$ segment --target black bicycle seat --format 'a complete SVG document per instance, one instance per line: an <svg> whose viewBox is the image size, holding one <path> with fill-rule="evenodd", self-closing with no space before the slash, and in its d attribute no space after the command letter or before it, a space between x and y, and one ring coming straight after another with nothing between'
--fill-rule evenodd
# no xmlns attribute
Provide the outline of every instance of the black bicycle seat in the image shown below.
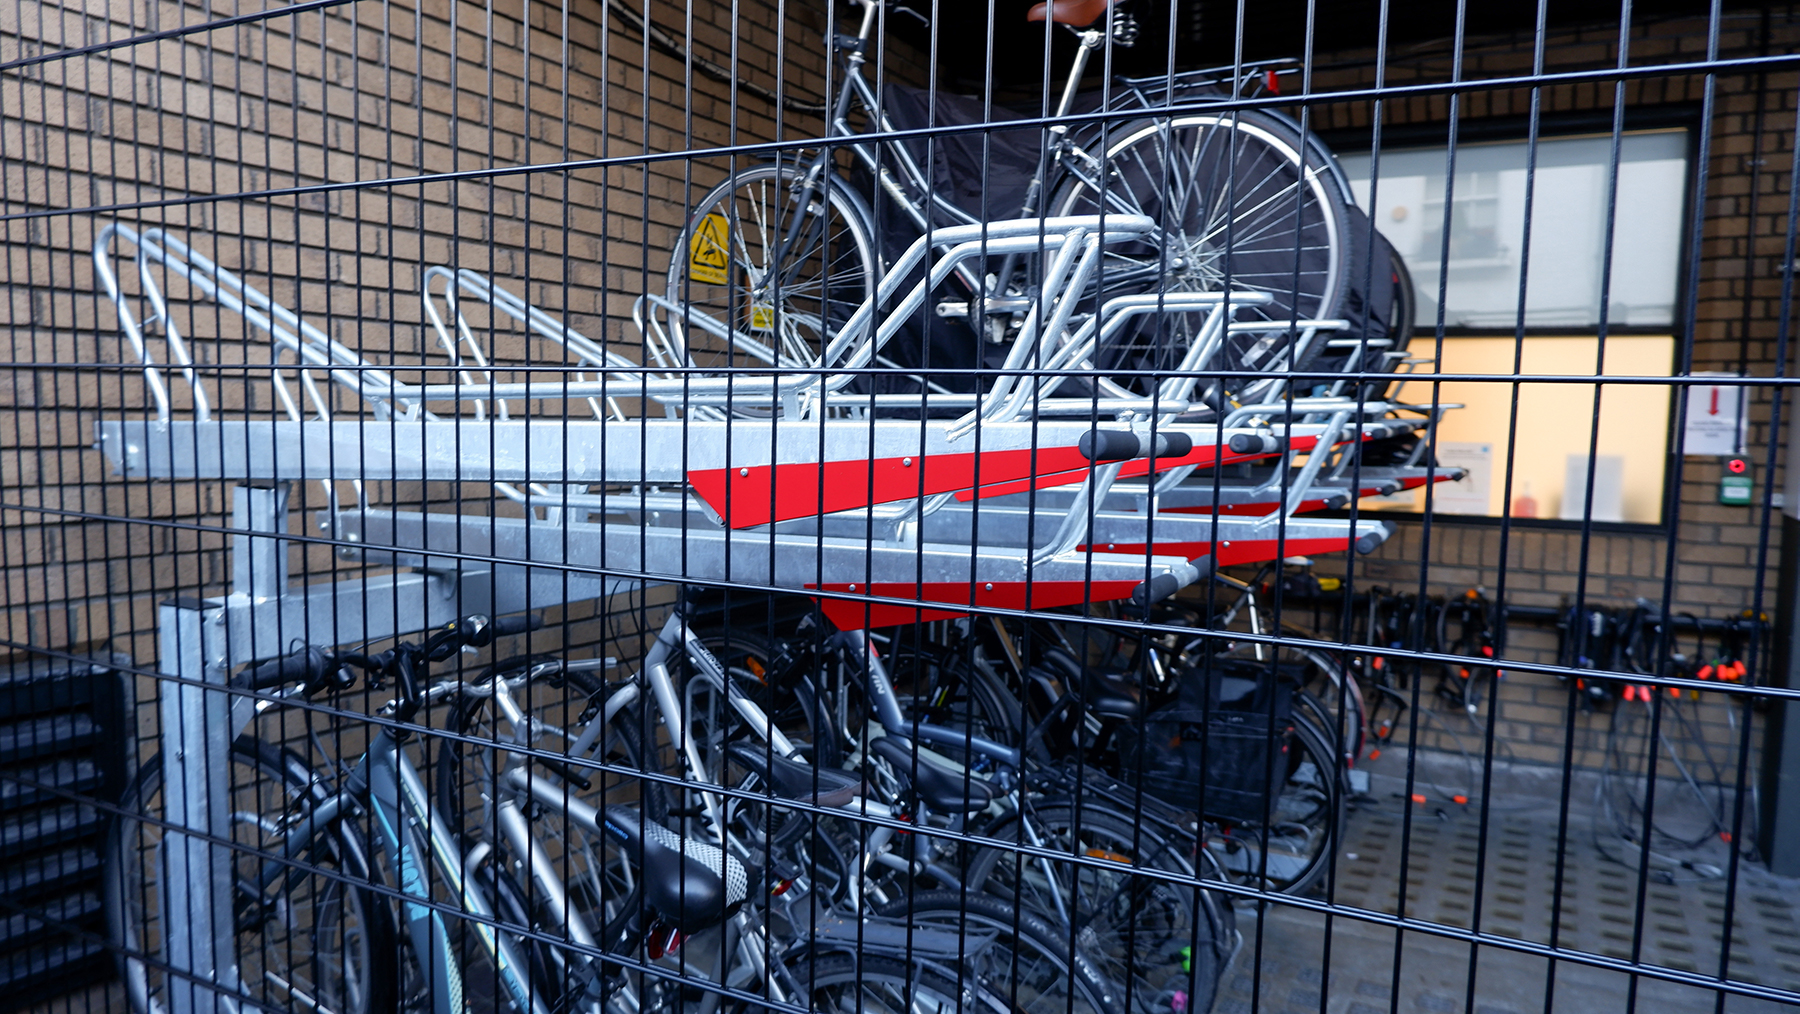
<svg viewBox="0 0 1800 1014"><path fill-rule="evenodd" d="M610 807L602 812L603 830L624 843L629 853L641 848L644 900L656 915L685 935L719 924L750 895L750 874L742 862L711 844L684 837L656 823L642 820L637 814L622 807Z"/></svg>
<svg viewBox="0 0 1800 1014"><path fill-rule="evenodd" d="M920 798L931 808L940 812L978 812L987 808L996 796L992 786L983 780L938 765L928 755L916 754L910 741L892 735L876 739L871 744L870 749L889 763L901 777L909 780Z"/></svg>
<svg viewBox="0 0 1800 1014"><path fill-rule="evenodd" d="M1143 711L1138 686L1128 678L1118 674L1088 669L1084 672L1083 702L1089 711L1103 719L1123 721L1135 721Z"/></svg>
<svg viewBox="0 0 1800 1014"><path fill-rule="evenodd" d="M853 773L825 768L817 768L802 761L775 756L763 745L752 743L733 743L728 749L734 760L763 779L773 793L784 798L826 806L839 806L847 804L862 786L862 777Z"/></svg>

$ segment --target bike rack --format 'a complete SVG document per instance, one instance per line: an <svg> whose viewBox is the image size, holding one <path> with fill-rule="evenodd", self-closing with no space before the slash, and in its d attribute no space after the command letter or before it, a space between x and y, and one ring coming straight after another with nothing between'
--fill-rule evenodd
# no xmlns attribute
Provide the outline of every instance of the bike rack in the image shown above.
<svg viewBox="0 0 1800 1014"><path fill-rule="evenodd" d="M1392 530L1384 523L1299 517L1369 486L1378 470L1343 471L1356 444L1423 430L1431 421L1392 418L1396 405L1288 396L1280 383L1260 386L1265 400L1209 422L1193 422L1194 390L1230 333L1288 330L1292 337L1270 373L1345 326L1343 321L1235 322L1236 309L1268 301L1261 293L1186 293L1118 297L1086 315L1075 312L1104 244L1144 235L1150 220L1116 215L956 226L919 238L813 362L789 362L760 339L653 296L638 301L643 361L620 354L475 272L435 266L423 274L423 315L443 362L417 367L373 363L166 232L108 225L94 243L95 273L144 376L151 418L99 422L96 446L127 479L233 480L230 593L160 605L159 642L168 814L166 919L190 929L170 937L172 965L224 991L234 990L232 897L213 889L211 836L230 838L228 748L256 700L225 691L228 676L243 663L284 653L295 643L340 644L406 635L472 612L503 614L594 600L656 582L739 582L822 595L822 609L844 630L952 616L980 607L1034 609L1166 594L1200 578L1199 557L1223 564L1377 547ZM846 388L935 289L973 258L1044 251L1047 279L994 386L971 395L870 396ZM1097 397L1057 394L1131 318L1173 311L1205 315L1180 369L1148 397L1103 384ZM212 387L163 290L175 278L267 338L265 363L223 364L219 376L243 375L245 391ZM318 523L346 561L393 572L296 585L287 571L291 484L311 482L327 490ZM555 378L508 379L465 314L483 305L561 358ZM372 483L491 483L481 515L384 508L370 501ZM701 331L760 365L709 372L695 367L680 336ZM1196 470L1256 462L1265 474L1247 486ZM1381 473L1376 488L1451 474L1406 467ZM956 419L880 418L884 408L962 410ZM205 1007L198 985L173 997L178 1014ZM662 415L632 416L627 403L659 407ZM925 279L901 288L936 250ZM126 274L113 245L134 247ZM119 282L136 276L137 300Z"/></svg>

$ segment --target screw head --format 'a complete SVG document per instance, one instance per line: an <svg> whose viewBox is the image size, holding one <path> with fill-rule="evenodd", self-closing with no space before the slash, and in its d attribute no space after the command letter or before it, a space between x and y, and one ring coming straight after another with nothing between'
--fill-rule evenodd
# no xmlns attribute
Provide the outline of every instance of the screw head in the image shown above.
<svg viewBox="0 0 1800 1014"><path fill-rule="evenodd" d="M985 583L985 590L990 592L994 590L994 585L991 583Z"/></svg>
<svg viewBox="0 0 1800 1014"><path fill-rule="evenodd" d="M848 585L848 591L854 592L857 590L857 586L854 582Z"/></svg>
<svg viewBox="0 0 1800 1014"><path fill-rule="evenodd" d="M745 467L740 468L739 474L743 477L747 477L750 473L749 468Z"/></svg>
<svg viewBox="0 0 1800 1014"><path fill-rule="evenodd" d="M904 467L910 467L912 463L912 459L909 457L904 457L902 463Z"/></svg>

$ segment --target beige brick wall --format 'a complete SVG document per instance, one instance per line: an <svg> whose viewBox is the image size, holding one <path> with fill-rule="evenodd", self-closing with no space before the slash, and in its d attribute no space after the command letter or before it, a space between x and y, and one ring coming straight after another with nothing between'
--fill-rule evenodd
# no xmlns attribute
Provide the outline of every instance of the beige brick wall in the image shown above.
<svg viewBox="0 0 1800 1014"><path fill-rule="evenodd" d="M670 239L700 195L751 156L671 158L670 153L818 136L822 122L744 95L734 109L727 86L695 74L613 18L604 4L357 3L46 63L0 76L0 211L51 215L6 221L0 327L12 367L0 371L0 654L111 647L152 663L155 602L173 595L222 591L228 493L222 484L121 482L89 446L98 418L142 414L149 405L141 373L122 368L58 369L56 365L129 363L111 306L102 307L87 252L105 222L166 229L373 362L441 365L419 305L423 270L438 263L488 273L588 335L638 357L629 310L638 293L662 288ZM826 88L825 0L739 4L658 2L650 17L701 55L760 85L814 101ZM0 9L0 61L201 23L218 9L192 2L78 4L29 0ZM175 317L204 365L267 362L267 337L174 284L168 285ZM266 191L567 162L570 169L282 195ZM207 383L215 409L271 411L271 390L224 371ZM897 44L885 51L888 74L918 79L925 71L917 54ZM294 563L326 574L332 558L318 546ZM175 411L193 408L184 386L174 384ZM323 490L312 486L305 506L323 507ZM152 207L92 211L143 201ZM492 495L470 483L464 496Z"/></svg>

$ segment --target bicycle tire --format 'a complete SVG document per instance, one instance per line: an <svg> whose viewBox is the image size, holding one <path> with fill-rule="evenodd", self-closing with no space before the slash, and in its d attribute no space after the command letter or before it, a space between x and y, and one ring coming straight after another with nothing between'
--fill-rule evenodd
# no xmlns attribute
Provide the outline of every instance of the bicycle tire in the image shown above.
<svg viewBox="0 0 1800 1014"><path fill-rule="evenodd" d="M784 648L779 642L736 624L697 632L700 642L712 653L730 679L766 713L773 725L787 735L815 766L838 768L843 760L842 746L830 730L830 721L812 671L777 673L773 671ZM785 677L783 684L771 684L768 679Z"/></svg>
<svg viewBox="0 0 1800 1014"><path fill-rule="evenodd" d="M1047 873L1037 861L998 849L978 849L965 870L965 883L971 891L986 891L1026 907L1055 927L1057 902L1044 892L1059 891L1091 958L1110 981L1127 985L1131 1009L1147 1012L1168 1010L1177 990L1194 999L1197 1009L1206 1009L1218 986L1218 977L1235 946L1235 921L1229 906L1222 906L1200 886L1189 856L1195 840L1173 841L1128 815L1070 800L1031 806L1032 835L1026 836L1016 817L985 832L989 837L1030 841L1081 858L1111 860L1113 864L1055 862ZM1134 868L1173 874L1178 880L1133 875ZM1202 953L1211 953L1212 961L1199 960Z"/></svg>
<svg viewBox="0 0 1800 1014"><path fill-rule="evenodd" d="M1061 932L1037 916L1010 905L999 898L970 891L938 890L916 892L876 908L876 915L905 919L912 925L955 929L959 932L992 931L1000 934L989 947L963 947L963 971L971 975L984 993L1003 1001L1013 1014L1112 1014L1123 1010L1123 988L1108 979L1089 956L1083 943L1074 933Z"/></svg>
<svg viewBox="0 0 1800 1014"><path fill-rule="evenodd" d="M294 858L273 897L246 898L251 876L233 875L233 910L237 914L236 957L241 989L268 1010L321 1007L345 1014L378 1014L395 1009L398 981L390 971L398 937L391 910L368 888L372 875L363 832L341 816ZM108 833L104 885L109 936L132 1009L142 1014L163 1014L169 1008L160 952L160 836L165 833L156 810L164 781L160 754L145 761L123 796ZM232 853L251 872L282 852L284 844L273 831L299 826L306 810L325 801L330 795L298 754L254 737L240 736L231 744L233 837L246 832L255 836ZM283 802L279 809L250 802L244 794L279 785Z"/></svg>
<svg viewBox="0 0 1800 1014"><path fill-rule="evenodd" d="M867 206L847 183L828 170L817 178L825 202L810 201L801 220L794 217L794 188L805 183L806 170L793 162L762 163L734 171L698 201L675 242L666 280L666 296L672 304L707 314L764 347L762 353L722 341L694 325L680 312L670 312L670 333L685 355L685 365L705 371L771 367L832 367L822 356L833 335L875 291L879 258ZM774 406L747 403L732 408L742 414L767 413ZM798 223L800 243L784 249L784 233Z"/></svg>
<svg viewBox="0 0 1800 1014"><path fill-rule="evenodd" d="M837 954L806 955L789 966L789 974L805 989L811 1011L832 1014L1006 1014L1003 1003L953 979L942 970L887 957ZM855 998L847 1003L845 993Z"/></svg>
<svg viewBox="0 0 1800 1014"><path fill-rule="evenodd" d="M638 906L633 877L619 873L632 863L609 837L572 819L555 807L525 806L535 817L531 825L564 888L568 912L551 911L549 897L522 884L510 871L527 868L497 825L492 803L503 795L498 786L499 756L515 745L492 723L493 711L486 698L464 699L449 709L435 767L434 792L439 810L467 848L484 841L493 844L485 860L468 872L480 878L501 923L550 931L577 917L602 938L608 926ZM586 756L572 757L543 744L525 753L533 776L594 807L629 806L660 824L668 821L669 795L660 782L642 778L642 771L658 771L658 760L643 746L654 734L643 726L644 711L633 703L616 712ZM567 669L555 679L539 678L514 694L523 711L541 724L536 733L566 745L571 739L556 739L556 730L585 727L580 716L604 703L609 687L589 672ZM514 937L515 944L529 957L533 982L548 998L562 998L586 988L585 957L572 962L564 950L539 940ZM474 972L464 976L469 988L491 987L478 1000L496 1005L500 994L491 964L466 932L457 939ZM556 660L554 656L528 655L495 663L482 678ZM474 815L470 802L479 800L484 812ZM470 738L492 745L474 746Z"/></svg>
<svg viewBox="0 0 1800 1014"><path fill-rule="evenodd" d="M1236 320L1328 319L1336 316L1349 285L1349 205L1339 185L1295 131L1279 119L1252 111L1196 113L1133 121L1106 133L1105 149L1093 167L1067 169L1047 207L1049 215L1128 213L1148 215L1160 228L1146 240L1108 245L1098 280L1085 295L1094 309L1111 296L1151 292L1217 292L1228 280L1232 291L1260 291L1272 296L1270 305L1241 309ZM1204 313L1150 314L1123 328L1111 344L1096 351L1092 362L1109 394L1151 394L1165 376L1113 371L1172 371L1183 361L1203 322ZM1283 338L1262 334L1228 336L1219 354L1201 370L1240 372L1207 384L1198 398L1214 404L1222 391L1234 391L1264 378L1284 354Z"/></svg>

